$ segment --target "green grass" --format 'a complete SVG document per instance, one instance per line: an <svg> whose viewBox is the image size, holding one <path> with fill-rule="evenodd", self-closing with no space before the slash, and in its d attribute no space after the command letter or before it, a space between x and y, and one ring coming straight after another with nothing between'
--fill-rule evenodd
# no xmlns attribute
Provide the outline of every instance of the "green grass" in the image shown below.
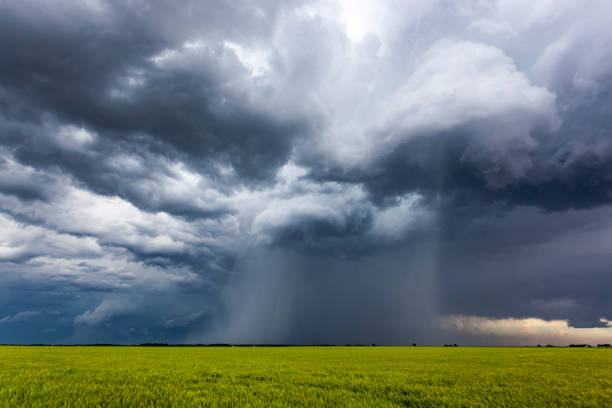
<svg viewBox="0 0 612 408"><path fill-rule="evenodd" d="M269 407L281 406L422 407L612 407L612 350L552 348L454 348L398 347L185 348L141 347L22 347L0 346L0 407L169 407L236 406Z"/></svg>

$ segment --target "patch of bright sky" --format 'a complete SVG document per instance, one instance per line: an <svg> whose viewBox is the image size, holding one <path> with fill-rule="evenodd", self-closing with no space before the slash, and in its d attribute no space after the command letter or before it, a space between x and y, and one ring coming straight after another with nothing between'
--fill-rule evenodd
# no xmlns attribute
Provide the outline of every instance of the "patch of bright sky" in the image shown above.
<svg viewBox="0 0 612 408"><path fill-rule="evenodd" d="M441 327L455 332L476 335L484 335L504 337L508 339L513 337L532 345L549 343L559 345L565 345L581 343L592 344L609 343L612 336L612 323L606 318L600 318L601 323L606 323L606 327L579 328L571 327L566 320L545 320L538 318L525 318L519 319L515 318L495 319L475 316L452 315L440 317Z"/></svg>
<svg viewBox="0 0 612 408"><path fill-rule="evenodd" d="M250 71L252 77L257 77L263 75L271 69L268 61L268 54L265 50L253 47L246 46L230 41L225 41L224 46L234 52L242 65Z"/></svg>
<svg viewBox="0 0 612 408"><path fill-rule="evenodd" d="M369 33L377 33L381 26L384 26L383 22L386 14L385 6L382 2L371 0L337 0L340 7L340 18L345 28L346 35L354 42L360 42Z"/></svg>

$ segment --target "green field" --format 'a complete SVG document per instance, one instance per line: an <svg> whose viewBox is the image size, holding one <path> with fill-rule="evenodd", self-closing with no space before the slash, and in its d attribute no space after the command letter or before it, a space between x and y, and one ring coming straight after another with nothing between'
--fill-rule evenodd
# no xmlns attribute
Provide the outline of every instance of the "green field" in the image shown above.
<svg viewBox="0 0 612 408"><path fill-rule="evenodd" d="M0 349L0 407L112 407L287 406L436 407L560 407L565 406L612 407L612 350L555 348L460 348L400 347L289 347L283 348L246 347L208 348L159 347L30 347L4 346Z"/></svg>

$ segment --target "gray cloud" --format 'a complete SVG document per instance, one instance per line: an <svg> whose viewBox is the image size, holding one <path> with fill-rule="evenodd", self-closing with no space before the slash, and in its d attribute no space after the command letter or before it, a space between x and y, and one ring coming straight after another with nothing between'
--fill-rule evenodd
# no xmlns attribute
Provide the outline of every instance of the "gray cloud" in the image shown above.
<svg viewBox="0 0 612 408"><path fill-rule="evenodd" d="M601 327L600 319L610 313L611 306L607 292L610 288L606 275L611 260L605 237L609 232L611 217L610 209L584 210L550 214L540 212L527 208L519 208L498 216L491 215L467 222L451 219L454 237L448 237L441 253L441 263L439 279L440 310L447 314L479 315L483 304L487 305L487 316L497 318L519 317L524 318L537 316L544 319L559 320L567 319L573 327Z"/></svg>
<svg viewBox="0 0 612 408"><path fill-rule="evenodd" d="M16 322L28 320L30 318L35 316L39 316L41 313L38 311L24 311L18 313L14 315L8 315L1 318L0 319L0 324Z"/></svg>
<svg viewBox="0 0 612 408"><path fill-rule="evenodd" d="M438 316L458 316L449 327L465 321L473 332L454 334L474 343L486 338L471 326L508 318L566 319L573 328L603 326L601 318L610 318L607 240L612 193L611 36L605 17L612 11L607 1L595 1L587 8L575 0L530 2L501 0L485 3L439 1L358 3L346 1L183 2L180 7L165 1L29 1L0 4L0 296L8 325L25 310L59 310L45 322L25 319L0 341L37 342L42 328L49 342L233 341L244 342L435 342L453 335L440 326Z"/></svg>

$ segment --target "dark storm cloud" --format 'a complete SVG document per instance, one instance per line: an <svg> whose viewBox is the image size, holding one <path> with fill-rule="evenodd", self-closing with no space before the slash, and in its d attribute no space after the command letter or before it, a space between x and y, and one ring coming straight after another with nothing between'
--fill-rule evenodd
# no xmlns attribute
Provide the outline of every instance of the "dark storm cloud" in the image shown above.
<svg viewBox="0 0 612 408"><path fill-rule="evenodd" d="M273 236L273 243L282 246L296 246L304 251L339 251L340 253L353 250L364 250L358 246L363 239L364 233L371 227L372 215L368 209L355 209L340 219L328 218L319 214L306 216L295 215L289 224L279 226L273 229L266 231Z"/></svg>
<svg viewBox="0 0 612 408"><path fill-rule="evenodd" d="M101 3L99 10L71 6L67 2L58 12L26 2L18 6L1 8L2 28L0 34L2 83L5 105L23 105L24 109L13 108L7 112L9 120L23 114L43 122L50 113L61 122L75 123L98 132L102 138L111 138L107 143L124 143L128 149L145 149L177 159L177 155L188 156L196 166L206 167L206 160L228 161L242 177L257 179L263 177L283 162L289 153L291 139L301 132L300 123L281 121L258 113L239 93L232 90L232 83L247 74L234 52L223 44L244 37L256 42L267 37L274 10L262 16L247 5L185 3L188 13L163 3L139 4ZM108 193L108 185L93 175L103 172L90 157L37 146L40 136L24 135L30 129L17 129L5 136L17 151L17 156L30 164L61 165L97 190ZM167 67L155 63L155 56L163 58L164 53L184 52L186 41L197 41L202 38L207 42L201 51ZM103 140L93 151L100 154L109 153ZM240 21L241 30L235 30L231 20Z"/></svg>
<svg viewBox="0 0 612 408"><path fill-rule="evenodd" d="M497 157L482 157L476 162L465 160L470 148L464 131L457 129L451 134L439 134L415 138L398 147L389 156L366 171L338 172L332 170L322 174L315 170L312 175L317 180L330 180L353 183L359 182L364 183L375 202L384 204L385 199L392 198L405 193L416 191L428 197L445 196L454 201L456 206L480 204L485 208L493 204L503 205L509 207L526 205L538 207L547 211L561 211L596 207L610 204L612 197L612 150L609 146L611 127L605 119L596 125L607 133L594 140L590 140L586 146L580 142L588 137L588 131L570 130L571 123L561 129L560 135L564 140L547 140L536 150L521 158L529 160L530 167L523 176L515 180L503 172ZM492 184L491 179L496 176L511 180L501 185ZM570 122L590 121L589 117L579 118L569 118ZM596 101L605 105L607 101Z"/></svg>
<svg viewBox="0 0 612 408"><path fill-rule="evenodd" d="M419 125L416 131L409 126L407 130L401 130L402 123L392 124L399 129L374 130L373 135L380 140L380 146L364 146L372 152L373 159L347 166L342 160L330 162L326 156L306 156L305 162L312 166L311 175L315 180L333 180L338 182L363 183L377 204L403 193L417 191L427 197L444 196L455 201L456 206L480 204L485 208L493 204L511 207L524 205L538 207L547 211L561 211L609 205L612 199L612 121L607 113L612 109L612 75L608 72L598 73L597 88L586 97L581 89L568 89L567 83L558 84L556 103L562 111L543 111L535 114L535 121L529 111L507 110L502 118L497 117L473 119L468 107L443 98L431 102L439 104L441 111L461 108L462 122L452 126L442 126L436 121ZM499 102L480 94L483 106L478 109L489 109ZM420 122L419 114L406 111L402 120ZM558 114L559 125L551 125L541 121L548 116ZM434 85L449 86L451 92L469 92L449 82ZM441 123L455 120L442 113L439 119ZM518 129L517 134L506 135L513 126ZM464 105L475 104L468 94ZM416 86L412 91L417 94L422 93L422 89ZM490 143L497 137L501 142Z"/></svg>
<svg viewBox="0 0 612 408"><path fill-rule="evenodd" d="M0 182L0 190L5 194L13 195L22 200L28 201L33 200L46 200L54 193L47 187L52 180L52 179L44 174L37 174L30 178L18 177L12 177L10 165L6 159L0 157L0 169L4 176Z"/></svg>
<svg viewBox="0 0 612 408"><path fill-rule="evenodd" d="M433 298L428 295L436 261L436 243L421 243L409 249L388 251L363 261L345 260L332 256L309 257L293 252L264 250L253 253L239 265L237 274L226 292L229 317L228 324L223 325L206 338L212 341L223 339L238 343L247 341L266 343L278 341L297 344L329 343L342 344L351 343L404 344L433 342L438 331L435 326Z"/></svg>
<svg viewBox="0 0 612 408"><path fill-rule="evenodd" d="M499 1L487 3L423 1L398 4L346 2L265 2L63 1L0 4L0 296L1 317L20 334L0 336L11 341L35 338L35 327L44 328L47 341L112 341L365 342L389 343L434 342L451 333L439 330L437 317L459 315L476 326L492 319L533 317L566 320L575 328L604 326L610 317L607 234L612 191L612 68L606 17L612 9L601 0L586 8L571 0L540 3ZM476 333L465 341L490 339ZM41 315L55 323L47 328Z"/></svg>
<svg viewBox="0 0 612 408"><path fill-rule="evenodd" d="M486 316L496 318L519 317L524 318L536 316L546 319L568 319L572 327L595 327L602 326L600 319L610 313L612 306L609 295L610 283L607 277L612 260L607 239L612 219L611 209L585 210L548 214L524 207L504 212L500 215L489 215L476 219L470 214L447 214L444 223L452 224L445 229L453 232L442 242L438 276L440 295L440 311L445 314L482 315L481 309L486 306Z"/></svg>

